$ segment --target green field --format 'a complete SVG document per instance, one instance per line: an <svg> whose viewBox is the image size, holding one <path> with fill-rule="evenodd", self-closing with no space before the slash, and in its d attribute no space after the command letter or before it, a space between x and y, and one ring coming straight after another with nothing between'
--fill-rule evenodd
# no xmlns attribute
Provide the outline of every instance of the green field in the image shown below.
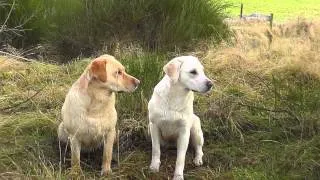
<svg viewBox="0 0 320 180"><path fill-rule="evenodd" d="M264 1L258 0L228 0L234 6L228 10L232 16L239 16L240 12L240 5L242 2L244 6L243 10L243 14L248 15L255 12L264 14L268 14L273 13L275 21L280 21L297 18L298 17L303 17L313 19L320 17L320 0L280 0L282 1L274 0L268 0Z"/></svg>
<svg viewBox="0 0 320 180"><path fill-rule="evenodd" d="M212 0L144 0L126 1L102 0L91 1L85 0L56 0L49 3L45 0L8 0L4 3L0 0L0 179L124 179L137 180L171 179L175 169L176 150L162 148L160 173L151 173L148 168L151 158L151 141L148 132L148 118L147 105L154 87L163 76L163 67L171 58L181 55L197 55L205 67L206 75L217 82L212 92L204 95L195 93L194 111L200 118L204 136L204 165L196 168L192 162L193 153L190 148L186 157L185 180L223 179L230 180L263 180L320 179L320 21L320 0L249 1L227 0L235 5L228 9L229 15L235 17L239 14L241 1L244 3L244 14L259 13L268 14L272 12L277 23L270 29L268 23L260 23L231 20L229 25L224 24L225 4L218 5ZM112 165L112 173L108 178L100 177L101 149L82 153L81 158L82 173L76 174L71 170L70 151L65 144L59 144L57 137L57 128L61 120L61 106L72 83L77 80L92 58L105 53L112 54L125 66L127 72L141 80L141 86L132 94L122 93L117 94L116 108L118 112L119 142L114 148L114 155ZM26 31L21 33L18 25L33 16L23 27ZM299 16L309 18L306 20L296 20ZM8 6L6 2L18 3L14 6Z"/></svg>

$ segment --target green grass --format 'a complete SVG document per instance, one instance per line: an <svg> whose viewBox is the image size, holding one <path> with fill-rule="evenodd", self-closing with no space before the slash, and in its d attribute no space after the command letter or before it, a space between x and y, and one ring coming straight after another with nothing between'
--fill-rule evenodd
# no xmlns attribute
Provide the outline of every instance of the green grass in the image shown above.
<svg viewBox="0 0 320 180"><path fill-rule="evenodd" d="M304 24L291 23L295 26L285 35L275 33L279 27L275 26L272 44L268 45L264 25L239 25L235 30L239 41L232 45L224 45L210 48L205 57L201 58L208 76L217 80L216 87L209 95L196 95L194 106L195 112L201 119L205 139L204 152L204 166L196 168L192 163L192 150L188 151L185 170L185 179L319 179L320 159L320 108L320 65L319 61L320 41L318 35L320 31L318 24L314 24L315 36L298 32L296 28ZM90 59L83 59L62 65L43 63L22 63L22 65L0 70L0 110L0 178L70 179L70 152L61 147L60 152L56 129L61 120L60 110L69 87L80 75ZM119 54L120 61L125 65L128 72L140 79L142 83L138 90L131 94L118 94L116 107L119 114L120 142L120 162L113 162L112 167L113 172L110 178L133 179L163 179L172 178L176 155L175 150L163 150L160 173L150 173L148 167L151 157L151 142L147 132L147 104L154 86L163 75L162 67L173 55L143 52L139 49L132 49ZM100 179L101 149L90 153L82 153L82 160L83 176L88 179ZM0 69L3 65L2 61L7 59L0 56ZM117 145L113 150L116 157Z"/></svg>
<svg viewBox="0 0 320 180"><path fill-rule="evenodd" d="M240 4L242 3L244 4L243 13L245 15L249 15L253 13L260 13L268 15L272 12L274 15L274 20L278 21L282 21L292 19L299 17L303 17L311 19L314 19L320 16L320 4L318 0L285 0L281 1L273 0L268 0L264 1L258 0L227 0L235 6L229 9L232 16L239 16L240 12Z"/></svg>
<svg viewBox="0 0 320 180"><path fill-rule="evenodd" d="M165 0L161 1L153 0L134 0L129 3L125 0L113 1L115 0L99 0L87 2L86 0L59 0L48 2L45 0L28 0L20 1L8 0L8 3L0 3L0 22L1 26L6 20L6 25L7 31L0 31L0 41L5 45L9 44L17 48L29 48L35 46L40 43L46 49L41 52L43 55L62 56L67 60L77 57L81 55L85 57L92 56L102 49L107 49L111 54L116 43L120 43L125 46L133 43L138 44L148 50L170 50L192 48L192 44L204 40L210 39L211 42L216 43L229 39L231 33L228 27L223 21L225 17L224 10L227 7L225 3L217 0L200 0L196 1L190 0ZM19 33L8 29L18 26ZM11 6L15 1L15 7L11 13ZM10 17L7 22L6 19L10 13Z"/></svg>

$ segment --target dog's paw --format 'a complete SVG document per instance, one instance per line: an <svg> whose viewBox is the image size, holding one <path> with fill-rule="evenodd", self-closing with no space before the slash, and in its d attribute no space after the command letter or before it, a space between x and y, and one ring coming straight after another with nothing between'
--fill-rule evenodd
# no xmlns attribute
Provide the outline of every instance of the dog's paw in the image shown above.
<svg viewBox="0 0 320 180"><path fill-rule="evenodd" d="M184 179L183 175L179 174L175 174L173 178L173 180L183 180Z"/></svg>
<svg viewBox="0 0 320 180"><path fill-rule="evenodd" d="M204 163L203 162L201 157L195 157L193 161L193 162L196 166L200 166Z"/></svg>
<svg viewBox="0 0 320 180"><path fill-rule="evenodd" d="M101 171L100 175L102 176L106 176L112 173L112 172L111 168L103 168Z"/></svg>
<svg viewBox="0 0 320 180"><path fill-rule="evenodd" d="M150 166L151 167L149 167L151 172L159 172L160 162L152 162Z"/></svg>

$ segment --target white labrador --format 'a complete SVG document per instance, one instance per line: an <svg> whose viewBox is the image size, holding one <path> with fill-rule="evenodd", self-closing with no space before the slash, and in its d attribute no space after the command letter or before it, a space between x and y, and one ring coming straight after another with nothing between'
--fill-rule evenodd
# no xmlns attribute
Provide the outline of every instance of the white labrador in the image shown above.
<svg viewBox="0 0 320 180"><path fill-rule="evenodd" d="M185 158L190 136L191 138L192 144L195 149L195 157L193 161L196 166L199 166L203 164L202 158L203 154L202 148L204 140L199 117L194 114L193 109L193 105L194 95L192 91L204 93L209 91L213 85L212 81L204 74L204 69L197 57L191 56L181 56L173 59L164 66L163 69L166 75L164 77L156 86L148 105L149 117L149 125L152 141L152 160L150 166L150 170L158 173L160 164L160 144L162 145L166 142L174 141L177 145L177 155L175 171L173 179L183 179L183 171L185 162Z"/></svg>

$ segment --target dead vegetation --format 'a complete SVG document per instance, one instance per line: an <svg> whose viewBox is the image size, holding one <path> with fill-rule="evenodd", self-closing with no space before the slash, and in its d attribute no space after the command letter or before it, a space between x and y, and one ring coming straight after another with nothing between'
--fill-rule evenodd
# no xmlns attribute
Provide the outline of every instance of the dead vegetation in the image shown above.
<svg viewBox="0 0 320 180"><path fill-rule="evenodd" d="M25 67L23 63L12 58L4 56L1 56L0 59L0 71L6 71L19 70L24 68Z"/></svg>
<svg viewBox="0 0 320 180"><path fill-rule="evenodd" d="M209 95L197 96L195 104L196 113L200 115L205 136L204 157L205 165L200 168L193 168L191 160L192 152L188 152L185 172L188 179L248 179L319 178L320 148L319 139L320 125L319 120L320 96L320 26L318 22L297 21L275 26L270 31L268 24L262 23L235 24L231 26L235 33L235 44L225 44L215 48L210 48L203 60L208 74L217 81L215 90ZM64 97L70 85L80 75L89 60L82 60L63 65L21 61L12 57L0 56L0 178L69 178L69 155L59 148L56 138L56 130ZM152 88L158 81L166 56L160 55L148 55L139 52L139 55L123 54L124 59L133 56L124 62L128 67L128 71L139 77L143 77L143 84L139 91L131 96L119 95L119 125L120 132L119 155L116 145L114 151L115 156L112 178L119 179L166 179L173 173L175 150L165 149L159 174L152 174L148 170L151 154L151 144L148 138L146 112L146 105ZM82 160L84 170L81 177L90 178L98 178L100 151L95 151L87 154ZM157 73L154 68L161 70Z"/></svg>

